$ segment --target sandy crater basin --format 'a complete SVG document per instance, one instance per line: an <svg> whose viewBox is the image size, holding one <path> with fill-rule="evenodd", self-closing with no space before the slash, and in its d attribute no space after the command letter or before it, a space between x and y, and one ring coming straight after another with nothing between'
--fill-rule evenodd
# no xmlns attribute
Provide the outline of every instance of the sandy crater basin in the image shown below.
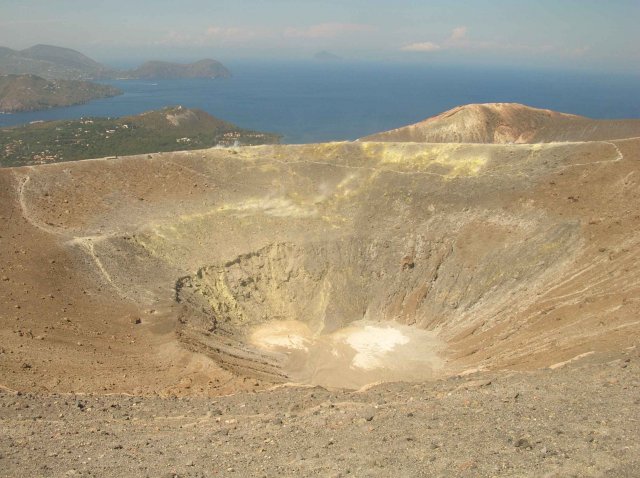
<svg viewBox="0 0 640 478"><path fill-rule="evenodd" d="M330 332L314 333L307 324L299 321L270 321L253 328L250 334L249 342L260 350L284 354L283 370L293 382L331 387L358 388L371 383L391 380L402 381L418 381L431 378L443 367L444 361L437 353L444 346L435 333L396 323L377 322L366 320L358 320L343 328Z"/></svg>

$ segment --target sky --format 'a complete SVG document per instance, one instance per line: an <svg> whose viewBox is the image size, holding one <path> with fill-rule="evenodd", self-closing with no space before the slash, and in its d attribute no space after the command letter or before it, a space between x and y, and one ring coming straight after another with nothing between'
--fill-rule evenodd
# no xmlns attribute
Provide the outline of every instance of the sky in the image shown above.
<svg viewBox="0 0 640 478"><path fill-rule="evenodd" d="M281 0L0 0L0 46L21 49L39 43L52 44L77 49L99 61L111 63L152 59L189 60L200 58L285 60L312 58L318 51L328 51L347 60L426 62L437 64L480 64L511 66L552 67L640 72L640 0Z"/></svg>

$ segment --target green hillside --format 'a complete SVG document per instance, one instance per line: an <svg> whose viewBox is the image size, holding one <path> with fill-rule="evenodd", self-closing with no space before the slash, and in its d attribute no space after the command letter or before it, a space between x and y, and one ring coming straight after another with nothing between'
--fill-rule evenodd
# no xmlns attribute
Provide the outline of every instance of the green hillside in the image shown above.
<svg viewBox="0 0 640 478"><path fill-rule="evenodd" d="M192 150L220 146L271 144L279 143L280 135L246 130L214 117L203 111L176 106L133 116L118 118L85 118L80 120L44 122L0 130L0 166L9 167L77 160L110 156L119 156L167 151Z"/></svg>

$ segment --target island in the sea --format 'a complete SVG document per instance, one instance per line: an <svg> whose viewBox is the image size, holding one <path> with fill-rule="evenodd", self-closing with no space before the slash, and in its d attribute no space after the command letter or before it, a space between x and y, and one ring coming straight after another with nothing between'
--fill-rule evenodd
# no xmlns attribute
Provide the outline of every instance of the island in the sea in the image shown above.
<svg viewBox="0 0 640 478"><path fill-rule="evenodd" d="M81 80L100 79L113 77L116 72L81 53L71 49L48 45L37 45L20 51L0 46L0 75L14 74L19 75L29 74L39 76L48 80L57 79Z"/></svg>
<svg viewBox="0 0 640 478"><path fill-rule="evenodd" d="M20 166L103 157L153 153L163 151L173 151L203 149L217 146L226 147L245 145L276 144L281 140L279 135L245 129L214 117L201 110L175 106L131 116L119 118L85 118L78 120L66 120L46 122L38 122L23 126L0 129L0 167Z"/></svg>
<svg viewBox="0 0 640 478"><path fill-rule="evenodd" d="M227 78L231 76L231 72L220 62L212 59L205 59L188 64L174 63L159 61L149 61L132 70L118 70L104 65L75 50L49 45L38 45L20 51L0 46L0 75L21 75L28 74L35 75L48 79L99 80L120 78L125 79L148 79L213 78Z"/></svg>
<svg viewBox="0 0 640 478"><path fill-rule="evenodd" d="M12 113L39 110L85 103L95 99L111 97L122 94L122 91L115 87L81 80L49 80L33 75L7 75L0 77L0 113Z"/></svg>
<svg viewBox="0 0 640 478"><path fill-rule="evenodd" d="M123 73L121 78L154 80L157 79L208 78L212 79L219 78L227 78L231 77L231 73L223 64L218 61L210 59L205 59L189 64L185 64L157 61L149 61L137 68Z"/></svg>
<svg viewBox="0 0 640 478"><path fill-rule="evenodd" d="M331 52L324 50L315 54L313 58L316 60L321 61L342 61L343 59L342 57Z"/></svg>

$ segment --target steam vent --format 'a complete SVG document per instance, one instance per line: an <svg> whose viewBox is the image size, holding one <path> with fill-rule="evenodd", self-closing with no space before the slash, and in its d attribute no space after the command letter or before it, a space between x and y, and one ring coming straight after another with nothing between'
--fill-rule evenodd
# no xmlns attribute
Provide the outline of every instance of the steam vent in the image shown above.
<svg viewBox="0 0 640 478"><path fill-rule="evenodd" d="M19 307L22 320L36 324L46 315L48 342L31 341L16 366L32 354L57 359L68 374L45 373L32 383L35 389L74 390L79 379L86 390L161 392L190 389L214 390L220 393L287 382L354 389L376 382L430 380L482 370L532 370L553 366L590 353L622 349L637 343L640 287L640 193L638 121L599 121L516 105L500 104L462 107L415 125L350 143L241 147L92 160L0 170L3 252L12 269L4 281L6 308ZM33 378L8 374L9 387ZM34 284L26 301L22 295L27 276Z"/></svg>

